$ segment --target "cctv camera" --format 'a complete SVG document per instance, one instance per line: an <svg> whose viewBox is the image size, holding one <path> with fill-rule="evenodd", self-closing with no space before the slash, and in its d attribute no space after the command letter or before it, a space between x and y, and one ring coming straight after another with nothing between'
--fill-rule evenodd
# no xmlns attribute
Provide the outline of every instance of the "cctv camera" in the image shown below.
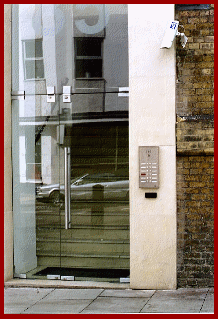
<svg viewBox="0 0 218 319"><path fill-rule="evenodd" d="M168 25L162 42L161 47L162 48L169 48L171 47L175 37L177 34L178 29L179 21L171 21Z"/></svg>
<svg viewBox="0 0 218 319"><path fill-rule="evenodd" d="M180 40L182 47L184 48L188 40L184 33L182 33L178 32L179 21L171 21L168 25L160 48L169 48L171 47L174 40L175 36L179 36L181 37Z"/></svg>
<svg viewBox="0 0 218 319"><path fill-rule="evenodd" d="M181 36L181 39L180 39L182 47L184 48L188 40L188 39L185 35L184 33L178 33L176 34Z"/></svg>

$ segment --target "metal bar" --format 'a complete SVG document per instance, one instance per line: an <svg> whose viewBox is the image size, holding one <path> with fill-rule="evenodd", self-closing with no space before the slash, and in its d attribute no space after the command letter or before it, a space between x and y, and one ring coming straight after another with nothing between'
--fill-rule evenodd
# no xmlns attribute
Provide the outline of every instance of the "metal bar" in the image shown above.
<svg viewBox="0 0 218 319"><path fill-rule="evenodd" d="M74 281L75 280L75 276L61 276L61 280L68 281Z"/></svg>
<svg viewBox="0 0 218 319"><path fill-rule="evenodd" d="M47 279L54 280L59 280L61 276L59 275L47 275Z"/></svg>
<svg viewBox="0 0 218 319"><path fill-rule="evenodd" d="M65 150L65 229L69 229L71 228L71 224L70 207L70 194L71 196L70 188L71 172L70 153L70 147L65 147L64 152Z"/></svg>
<svg viewBox="0 0 218 319"><path fill-rule="evenodd" d="M25 95L25 91L13 91L12 90L11 95L16 95L14 96L21 95Z"/></svg>
<svg viewBox="0 0 218 319"><path fill-rule="evenodd" d="M25 91L12 91L11 94L11 99L14 100L25 100Z"/></svg>
<svg viewBox="0 0 218 319"><path fill-rule="evenodd" d="M120 283L130 283L130 278L128 277L124 278L120 278Z"/></svg>

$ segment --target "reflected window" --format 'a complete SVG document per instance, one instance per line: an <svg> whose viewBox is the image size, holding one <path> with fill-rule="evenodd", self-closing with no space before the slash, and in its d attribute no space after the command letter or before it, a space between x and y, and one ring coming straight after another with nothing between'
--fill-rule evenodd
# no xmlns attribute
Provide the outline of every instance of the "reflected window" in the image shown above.
<svg viewBox="0 0 218 319"><path fill-rule="evenodd" d="M41 138L40 138L35 145L35 160L34 162L30 162L29 159L29 154L27 149L26 158L26 179L29 181L41 182L42 178L41 165ZM29 142L27 138L25 144L27 145Z"/></svg>
<svg viewBox="0 0 218 319"><path fill-rule="evenodd" d="M44 77L44 69L43 56L42 39L36 39L38 40L32 39L34 40L27 40L23 41L23 47L24 67L24 72L25 80L38 79L43 79Z"/></svg>
<svg viewBox="0 0 218 319"><path fill-rule="evenodd" d="M103 39L101 38L75 38L75 60L76 78L102 78L102 45Z"/></svg>

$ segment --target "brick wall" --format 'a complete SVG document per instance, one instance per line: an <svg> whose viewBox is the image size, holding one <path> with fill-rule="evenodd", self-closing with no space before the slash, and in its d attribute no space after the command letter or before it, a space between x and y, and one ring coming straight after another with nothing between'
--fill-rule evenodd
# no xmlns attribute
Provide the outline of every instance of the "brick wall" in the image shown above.
<svg viewBox="0 0 218 319"><path fill-rule="evenodd" d="M213 115L214 77L214 5L210 5L209 9L203 10L186 10L176 11L176 18L180 23L179 31L184 32L188 39L187 45L183 49L177 36L176 55L177 80L176 103L177 121L176 125L177 147L177 195L178 257L178 287L198 287L213 286L213 276L214 272L213 263L213 233L214 229L213 224L214 213L213 204L213 191L214 131Z"/></svg>
<svg viewBox="0 0 218 319"><path fill-rule="evenodd" d="M178 232L177 244L178 246L177 274L178 287L196 286L200 287L209 286L213 286L213 274L214 270L213 265L213 156L179 156L177 159L177 210Z"/></svg>
<svg viewBox="0 0 218 319"><path fill-rule="evenodd" d="M213 117L200 117L200 119L196 116L179 117L177 114L176 132L177 146L177 154L182 156L187 155L214 155L214 122Z"/></svg>
<svg viewBox="0 0 218 319"><path fill-rule="evenodd" d="M189 38L185 48L182 48L179 37L177 37L176 54L177 78L177 85L176 106L178 115L197 114L213 114L214 74L214 25L213 21L214 17L214 7L210 9L206 10L177 11L175 17L180 22L179 27L179 32L185 32L185 35Z"/></svg>

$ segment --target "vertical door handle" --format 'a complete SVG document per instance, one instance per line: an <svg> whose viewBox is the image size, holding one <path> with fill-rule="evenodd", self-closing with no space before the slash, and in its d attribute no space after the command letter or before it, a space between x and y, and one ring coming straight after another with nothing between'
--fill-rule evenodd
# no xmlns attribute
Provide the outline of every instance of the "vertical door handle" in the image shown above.
<svg viewBox="0 0 218 319"><path fill-rule="evenodd" d="M70 147L66 147L64 148L65 164L65 229L70 229L71 227L71 217L70 213L71 189L70 190L71 184L71 158Z"/></svg>

